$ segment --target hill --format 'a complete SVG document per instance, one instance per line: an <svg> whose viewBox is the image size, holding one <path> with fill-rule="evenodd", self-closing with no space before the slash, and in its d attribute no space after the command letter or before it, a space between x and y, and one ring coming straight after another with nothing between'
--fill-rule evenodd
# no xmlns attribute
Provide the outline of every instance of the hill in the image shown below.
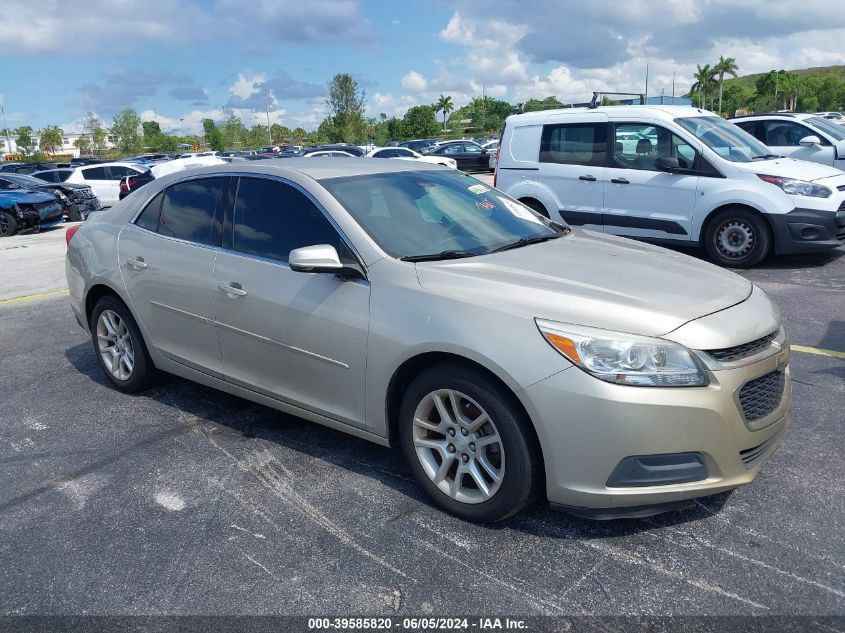
<svg viewBox="0 0 845 633"><path fill-rule="evenodd" d="M823 80L829 77L833 77L841 81L845 82L845 65L833 65L835 66L814 67L802 69L787 70L787 72L804 77L805 76L813 76ZM755 73L725 80L725 86L732 84L738 85L753 91L758 78L767 73Z"/></svg>

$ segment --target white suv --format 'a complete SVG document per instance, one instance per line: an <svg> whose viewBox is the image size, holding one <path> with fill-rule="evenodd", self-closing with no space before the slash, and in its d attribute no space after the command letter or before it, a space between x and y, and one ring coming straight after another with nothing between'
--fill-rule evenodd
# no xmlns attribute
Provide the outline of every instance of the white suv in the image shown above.
<svg viewBox="0 0 845 633"><path fill-rule="evenodd" d="M506 120L494 182L500 189L548 217L596 231L661 243L703 245L712 259L723 266L748 267L762 260L769 252L794 253L834 248L845 242L845 173L834 168L781 157L739 128L712 113L688 106L612 106L593 108L571 108L512 115Z"/></svg>
<svg viewBox="0 0 845 633"><path fill-rule="evenodd" d="M119 201L119 191L120 182L124 177L131 176L145 172L149 169L133 162L111 162L89 165L75 168L67 178L65 182L85 184L90 186L99 199L103 207L111 207Z"/></svg>
<svg viewBox="0 0 845 633"><path fill-rule="evenodd" d="M777 153L794 158L829 165L845 171L845 126L819 115L800 113L774 113L739 117L730 121L754 136Z"/></svg>

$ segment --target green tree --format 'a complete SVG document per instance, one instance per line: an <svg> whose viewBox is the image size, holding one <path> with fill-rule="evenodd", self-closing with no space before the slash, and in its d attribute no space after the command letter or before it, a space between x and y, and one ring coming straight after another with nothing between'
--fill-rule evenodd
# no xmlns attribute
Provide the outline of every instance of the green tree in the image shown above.
<svg viewBox="0 0 845 633"><path fill-rule="evenodd" d="M222 151L225 149L221 132L212 119L208 118L203 119L203 125L205 141L214 151Z"/></svg>
<svg viewBox="0 0 845 633"><path fill-rule="evenodd" d="M74 141L73 145L80 150L80 154L83 154L88 151L91 147L91 140L85 133L78 138Z"/></svg>
<svg viewBox="0 0 845 633"><path fill-rule="evenodd" d="M112 133L116 138L116 143L118 151L125 154L134 153L140 150L142 145L142 130L141 119L133 108L127 108L116 115L113 120L111 128Z"/></svg>
<svg viewBox="0 0 845 633"><path fill-rule="evenodd" d="M332 121L330 125L324 127L324 132L331 133L331 141L357 142L363 140L366 134L366 126L363 116L365 104L365 92L353 78L348 73L340 73L335 75L329 83L329 93L326 104L330 108Z"/></svg>
<svg viewBox="0 0 845 633"><path fill-rule="evenodd" d="M436 118L435 109L438 106L422 105L418 105L410 108L405 114L402 121L402 127L405 134L413 138L424 138L436 135L439 129L439 125Z"/></svg>
<svg viewBox="0 0 845 633"><path fill-rule="evenodd" d="M841 81L834 77L825 77L820 84L816 95L818 99L818 109L825 111L829 111L838 110L843 108L843 100L845 100L845 84Z"/></svg>
<svg viewBox="0 0 845 633"><path fill-rule="evenodd" d="M95 152L104 148L106 139L106 133L98 117L93 112L88 112L83 127L83 131L87 134L91 141L91 149Z"/></svg>
<svg viewBox="0 0 845 633"><path fill-rule="evenodd" d="M725 74L733 77L737 76L738 67L734 58L730 57L726 58L720 55L719 61L715 65L713 68L714 73L718 78L719 92L718 113L721 115L723 111L722 109L723 103L723 87Z"/></svg>
<svg viewBox="0 0 845 633"><path fill-rule="evenodd" d="M523 106L523 111L526 112L537 111L560 108L565 105L554 96L550 96L541 100L533 98L526 101Z"/></svg>
<svg viewBox="0 0 845 633"><path fill-rule="evenodd" d="M451 96L445 96L441 94L435 106L435 112L442 112L443 116L443 130L446 131L446 125L447 115L454 110L454 105L452 102Z"/></svg>
<svg viewBox="0 0 845 633"><path fill-rule="evenodd" d="M242 149L245 145L245 143L248 132L241 119L234 114L230 114L223 123L221 131L224 145L226 149ZM266 128L265 130L265 139L266 137Z"/></svg>
<svg viewBox="0 0 845 633"><path fill-rule="evenodd" d="M305 129L301 127L296 127L292 132L292 139L294 142L301 143L306 137L308 133Z"/></svg>
<svg viewBox="0 0 845 633"><path fill-rule="evenodd" d="M17 143L18 152L25 156L28 156L32 150L34 144L32 138L33 129L29 126L21 126L16 129L15 133L17 137Z"/></svg>
<svg viewBox="0 0 845 633"><path fill-rule="evenodd" d="M710 64L705 64L704 66L698 65L695 73L693 77L694 82L690 89L690 93L695 93L698 95L697 104L698 106L706 109L706 98L707 92L710 88L713 82L714 72Z"/></svg>
<svg viewBox="0 0 845 633"><path fill-rule="evenodd" d="M56 126L48 126L41 131L40 148L51 155L55 154L55 150L62 147L63 143L63 130Z"/></svg>

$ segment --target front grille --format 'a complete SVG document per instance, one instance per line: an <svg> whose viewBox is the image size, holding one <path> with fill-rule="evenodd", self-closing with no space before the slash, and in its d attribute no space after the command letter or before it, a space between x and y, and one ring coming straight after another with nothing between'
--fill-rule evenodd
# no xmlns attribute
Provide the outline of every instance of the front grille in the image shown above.
<svg viewBox="0 0 845 633"><path fill-rule="evenodd" d="M835 218L836 232L836 236L840 241L845 240L845 209L842 208L845 207L845 202L844 200L837 213Z"/></svg>
<svg viewBox="0 0 845 633"><path fill-rule="evenodd" d="M706 353L715 359L720 362L730 362L742 359L753 355L768 348L777 335L777 330L763 337L743 344L732 347L712 350L706 350Z"/></svg>
<svg viewBox="0 0 845 633"><path fill-rule="evenodd" d="M774 435L759 445L746 450L740 451L740 457L745 468L750 470L760 463L767 455L771 447L779 440L781 433L774 433Z"/></svg>
<svg viewBox="0 0 845 633"><path fill-rule="evenodd" d="M840 205L837 211L839 212L837 213L845 212L845 200L843 200L843 201Z"/></svg>
<svg viewBox="0 0 845 633"><path fill-rule="evenodd" d="M739 399L743 415L747 422L752 422L763 418L775 411L781 402L785 385L785 373L781 370L777 370L748 382L739 391Z"/></svg>

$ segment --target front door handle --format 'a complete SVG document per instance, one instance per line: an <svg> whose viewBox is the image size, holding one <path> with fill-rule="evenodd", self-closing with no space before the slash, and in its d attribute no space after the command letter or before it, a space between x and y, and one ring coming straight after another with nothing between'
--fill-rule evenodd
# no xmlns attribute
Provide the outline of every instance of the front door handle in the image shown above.
<svg viewBox="0 0 845 633"><path fill-rule="evenodd" d="M583 175L579 177L579 180L586 181L595 182L597 178L593 176L588 174L589 175Z"/></svg>
<svg viewBox="0 0 845 633"><path fill-rule="evenodd" d="M613 178L612 180L611 178L611 183L618 184L630 184L630 181L625 178Z"/></svg>
<svg viewBox="0 0 845 633"><path fill-rule="evenodd" d="M243 289L241 285L237 282L232 282L231 284L221 283L219 285L219 289L223 291L232 297L242 297L247 295L247 291Z"/></svg>
<svg viewBox="0 0 845 633"><path fill-rule="evenodd" d="M128 265L137 270L146 269L149 265L145 262L144 258L140 256L136 258L129 258L126 260Z"/></svg>

